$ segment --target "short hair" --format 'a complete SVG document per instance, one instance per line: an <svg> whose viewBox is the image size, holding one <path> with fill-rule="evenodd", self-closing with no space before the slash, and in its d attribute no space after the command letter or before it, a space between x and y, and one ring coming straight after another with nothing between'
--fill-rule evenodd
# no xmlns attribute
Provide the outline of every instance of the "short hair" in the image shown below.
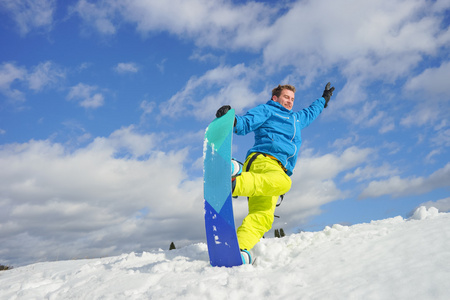
<svg viewBox="0 0 450 300"><path fill-rule="evenodd" d="M275 96L280 97L282 90L283 90L285 89L290 90L295 93L296 91L295 87L291 85L287 84L285 85L279 85L275 88L272 91L272 97Z"/></svg>

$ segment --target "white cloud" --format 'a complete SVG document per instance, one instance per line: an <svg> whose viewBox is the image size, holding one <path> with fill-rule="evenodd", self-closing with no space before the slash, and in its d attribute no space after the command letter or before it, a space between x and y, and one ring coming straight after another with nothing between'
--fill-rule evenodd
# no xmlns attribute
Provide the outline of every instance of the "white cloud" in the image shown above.
<svg viewBox="0 0 450 300"><path fill-rule="evenodd" d="M167 60L168 59L163 59L160 63L156 64L156 65L158 69L161 73L164 73L165 68L165 64Z"/></svg>
<svg viewBox="0 0 450 300"><path fill-rule="evenodd" d="M365 102L367 98L367 94L364 90L365 86L362 82L362 78L348 80L344 86L340 89L335 97L334 101L338 106L342 106L357 105Z"/></svg>
<svg viewBox="0 0 450 300"><path fill-rule="evenodd" d="M41 260L66 259L110 255L133 251L142 251L158 247L167 248L172 240L178 244L203 240L203 203L201 178L190 178L185 172L183 167L187 154L186 150L164 152L158 149L159 141L156 135L139 134L132 125L114 132L108 137L98 137L85 147L72 152L60 144L49 141L31 141L21 144L9 144L0 146L0 215L2 234L0 241L3 247L2 257L11 257L20 252L24 264ZM23 239L27 239L28 253L23 253Z"/></svg>
<svg viewBox="0 0 450 300"><path fill-rule="evenodd" d="M306 76L317 69L328 68L339 62L347 62L342 65L344 71L348 76L359 75L376 77L385 76L395 79L398 75L403 74L418 62L421 58L416 53L431 53L443 43L434 38L439 35L439 20L425 17L417 18L419 11L429 10L429 4L424 1L405 2L401 1L385 1L357 2L344 0L342 1L318 1L308 2L300 1L296 2L285 16L280 17L274 25L274 32L281 33L268 44L264 51L265 59L268 64L281 64L281 66L294 64L299 66L299 70ZM316 22L317 15L324 16L324 22ZM342 11L341 7L350 8Z"/></svg>
<svg viewBox="0 0 450 300"><path fill-rule="evenodd" d="M83 20L104 34L113 34L117 31L114 23L119 24L117 17L136 25L137 30L145 34L155 32L166 31L184 38L188 37L201 46L211 46L219 48L248 49L264 52L264 68L271 69L287 66L295 66L298 73L306 77L314 77L324 70L338 66L347 77L360 77L393 81L400 76L404 76L422 60L422 55L434 55L440 47L447 45L450 40L450 35L441 24L442 16L450 5L443 2L430 3L424 0L419 0L410 2L385 0L366 2L357 2L349 0L337 0L332 2L321 0L309 2L297 1L286 6L282 4L250 2L236 4L222 0L201 0L161 2L155 1L101 1L94 4L84 0L80 0L75 8ZM317 22L317 16L322 16L323 22Z"/></svg>
<svg viewBox="0 0 450 300"><path fill-rule="evenodd" d="M50 30L53 24L53 15L56 9L56 0L13 0L15 1L7 0L0 0L0 7L2 7L9 12L16 23L21 34L24 35L35 29L43 29L46 31Z"/></svg>
<svg viewBox="0 0 450 300"><path fill-rule="evenodd" d="M408 116L401 118L400 124L407 127L416 126L421 126L430 122L433 122L440 119L439 116L441 112L440 111L437 106L432 104L428 105L428 101L423 102L425 103L420 103L416 106L415 106L413 110L406 115ZM446 111L445 107L443 110Z"/></svg>
<svg viewBox="0 0 450 300"><path fill-rule="evenodd" d="M134 126L130 126L128 127L124 127L113 132L108 138L96 138L92 144L87 148L99 150L102 149L106 149L106 151L111 151L112 148L116 153L123 152L129 154L133 158L138 158L149 154L150 149L155 149L155 135L143 135L139 134L134 131Z"/></svg>
<svg viewBox="0 0 450 300"><path fill-rule="evenodd" d="M389 118L389 121L382 124L381 125L380 130L379 128L379 133L383 134L394 130L395 128L395 124L391 118Z"/></svg>
<svg viewBox="0 0 450 300"><path fill-rule="evenodd" d="M423 194L432 190L449 186L450 178L450 162L447 165L431 174L429 177L414 177L403 179L399 176L394 176L386 180L376 181L372 181L362 192L358 198L362 199L374 197L379 197L385 195L391 195L395 197L410 195L416 195Z"/></svg>
<svg viewBox="0 0 450 300"><path fill-rule="evenodd" d="M432 100L440 102L450 102L450 97L448 97L448 78L450 78L450 60L442 63L439 67L426 69L420 74L408 80L404 87L406 91L411 94L416 93L420 93L419 99L424 95L433 97Z"/></svg>
<svg viewBox="0 0 450 300"><path fill-rule="evenodd" d="M421 204L417 207L424 206L427 208L434 207L438 209L440 213L441 212L449 212L450 210L450 197L442 199L435 201L429 201Z"/></svg>
<svg viewBox="0 0 450 300"><path fill-rule="evenodd" d="M375 178L380 178L393 176L398 174L400 170L394 169L393 169L386 163L379 167L370 166L360 167L356 169L351 173L347 173L344 178L346 181L355 179L358 182L364 181Z"/></svg>
<svg viewBox="0 0 450 300"><path fill-rule="evenodd" d="M203 76L190 78L184 88L173 96L167 102L163 102L160 106L161 116L178 116L180 113L193 115L198 119L202 120L214 118L216 110L223 105L228 104L236 109L237 113L240 113L244 107L252 106L256 103L261 102L261 96L256 94L251 91L250 86L254 80L258 77L257 71L242 64L240 64L232 67L226 66L220 66L214 69L207 71ZM265 99L269 100L267 94Z"/></svg>
<svg viewBox="0 0 450 300"><path fill-rule="evenodd" d="M80 82L79 84L71 88L67 97L68 100L75 100L79 101L79 105L86 108L98 108L104 104L104 96L100 93L94 93L99 87L84 84Z"/></svg>
<svg viewBox="0 0 450 300"><path fill-rule="evenodd" d="M203 52L199 49L195 49L192 54L189 58L191 60L196 60L200 62L218 62L220 58L215 55L211 53L201 53Z"/></svg>
<svg viewBox="0 0 450 300"><path fill-rule="evenodd" d="M156 105L156 103L154 102L149 102L145 100L141 102L140 107L143 111L143 115L147 115L152 113Z"/></svg>
<svg viewBox="0 0 450 300"><path fill-rule="evenodd" d="M351 91L349 89L352 84L345 86L342 92L338 94L337 98L332 100L333 102L333 110L332 115L327 115L335 119L338 118L345 119L354 124L360 127L373 128L378 128L378 133L383 134L395 129L395 124L393 116L387 112L386 104L381 101L368 101L362 88L354 86L355 90Z"/></svg>
<svg viewBox="0 0 450 300"><path fill-rule="evenodd" d="M348 135L348 137L343 138L334 140L334 141L332 144L333 148L335 148L339 150L341 150L346 147L348 147L351 145L355 145L358 140L359 140L359 136L352 135Z"/></svg>
<svg viewBox="0 0 450 300"><path fill-rule="evenodd" d="M196 43L203 46L225 47L239 47L249 49L257 49L268 37L268 32L264 26L268 21L268 17L277 11L273 4L269 7L262 3L251 2L243 4L232 4L228 1L218 0L195 0L189 1L177 0L171 2L145 1L138 1L128 2L120 1L115 3L113 8L120 11L124 19L137 25L137 30L143 33L156 32L163 30L184 37L188 36L194 39Z"/></svg>
<svg viewBox="0 0 450 300"><path fill-rule="evenodd" d="M10 99L23 101L25 98L23 93L17 89L10 87L16 82L21 81L25 78L27 73L26 69L22 67L18 67L12 63L3 63L0 67L0 92Z"/></svg>
<svg viewBox="0 0 450 300"><path fill-rule="evenodd" d="M339 154L328 154L321 156L313 156L310 149L303 149L297 165L296 170L301 170L301 175L297 175L299 180L304 182L311 181L319 181L333 178L340 173L366 161L368 157L373 151L372 149L366 148L361 149L353 146L346 149ZM307 175L303 170L308 170Z"/></svg>
<svg viewBox="0 0 450 300"><path fill-rule="evenodd" d="M8 99L18 101L25 101L26 95L25 91L12 87L16 84L23 84L27 83L29 88L37 92L41 90L45 87L54 85L66 76L65 72L57 65L51 61L47 61L39 64L30 71L26 68L21 66L18 66L14 63L4 63L0 65L0 93L4 94Z"/></svg>
<svg viewBox="0 0 450 300"><path fill-rule="evenodd" d="M441 154L442 150L440 149L433 149L425 158L425 162L429 163L433 163L436 161L433 158L433 156Z"/></svg>
<svg viewBox="0 0 450 300"><path fill-rule="evenodd" d="M72 13L78 13L80 17L94 27L99 33L107 35L111 35L116 33L116 27L113 23L114 11L111 7L112 4L117 2L100 1L96 3L91 3L85 0L79 0L78 2L71 10Z"/></svg>
<svg viewBox="0 0 450 300"><path fill-rule="evenodd" d="M262 13L266 13L262 4L253 3L235 6L231 5L228 1L216 0L198 0L186 1L178 0L170 2L146 1L102 1L95 3L90 3L85 0L80 0L73 8L73 12L77 13L88 25L93 27L102 34L110 35L116 33L117 29L114 23L114 18L119 15L128 22L136 24L137 30L145 34L151 32L164 30L178 35L194 37L199 44L210 45L218 45L220 41L224 41L224 35L232 37L236 29L242 27L250 27L258 20L255 16L263 17ZM252 43L247 45L252 47Z"/></svg>
<svg viewBox="0 0 450 300"><path fill-rule="evenodd" d="M450 77L450 62L445 60L440 66L424 70L423 72L408 80L404 87L404 92L407 97L412 108L408 111L406 116L401 119L400 124L406 127L415 127L432 125L434 130L430 135L425 136L434 146L443 147L450 145L450 130L449 125L446 120L450 119L450 97L448 97L446 89L447 82ZM434 149L425 160L429 162L433 162L432 156L440 153L444 149Z"/></svg>
<svg viewBox="0 0 450 300"><path fill-rule="evenodd" d="M437 145L440 146L450 147L450 128L439 129L437 135L431 139L432 142Z"/></svg>
<svg viewBox="0 0 450 300"><path fill-rule="evenodd" d="M134 63L118 63L118 64L114 69L116 72L121 74L126 73L135 73L139 71L139 70L138 66Z"/></svg>
<svg viewBox="0 0 450 300"><path fill-rule="evenodd" d="M61 79L65 77L65 72L51 61L46 61L48 62L41 63L35 67L34 67L33 71L28 74L27 78L29 83L29 87L33 90L38 91L45 87L45 86L57 83Z"/></svg>

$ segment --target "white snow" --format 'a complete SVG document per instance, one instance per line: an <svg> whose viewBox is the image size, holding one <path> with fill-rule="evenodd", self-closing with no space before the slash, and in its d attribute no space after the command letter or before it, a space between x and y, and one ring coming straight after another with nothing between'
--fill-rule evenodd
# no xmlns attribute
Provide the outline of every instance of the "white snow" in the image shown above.
<svg viewBox="0 0 450 300"><path fill-rule="evenodd" d="M255 247L253 253L257 258L256 265L230 268L216 268L209 265L206 244L202 243L175 250L124 254L120 256L97 259L39 263L0 272L0 299L384 299L450 299L450 213L440 213L434 208L420 207L409 220L399 217L350 226L335 225L319 232L305 232L280 238L264 239Z"/></svg>

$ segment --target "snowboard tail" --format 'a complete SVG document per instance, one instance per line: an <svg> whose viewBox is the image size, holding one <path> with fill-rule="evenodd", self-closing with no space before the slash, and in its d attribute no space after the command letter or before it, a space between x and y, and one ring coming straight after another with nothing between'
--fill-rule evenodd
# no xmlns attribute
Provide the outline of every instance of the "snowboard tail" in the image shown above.
<svg viewBox="0 0 450 300"><path fill-rule="evenodd" d="M223 116L214 120L208 127L205 133L204 150L204 192L205 224L207 243L210 262L212 266L220 266L230 267L242 264L242 260L236 234L232 204L231 171L231 154L232 138L235 115L234 110L232 109Z"/></svg>

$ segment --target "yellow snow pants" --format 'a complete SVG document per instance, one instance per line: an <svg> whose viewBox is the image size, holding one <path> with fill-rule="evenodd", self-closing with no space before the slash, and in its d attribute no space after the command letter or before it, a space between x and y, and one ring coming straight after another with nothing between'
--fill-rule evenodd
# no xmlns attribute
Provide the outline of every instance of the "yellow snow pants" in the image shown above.
<svg viewBox="0 0 450 300"><path fill-rule="evenodd" d="M258 243L265 233L271 229L274 219L274 213L279 196L284 194L290 190L292 182L290 178L284 171L277 160L260 154L251 164L248 172L245 171L250 160L250 158L257 154L253 153L247 157L243 167L244 172L236 178L236 186L232 196L244 196L249 197L248 205L249 209L249 213L243 221L241 226L237 230L238 241L240 248L250 250Z"/></svg>

